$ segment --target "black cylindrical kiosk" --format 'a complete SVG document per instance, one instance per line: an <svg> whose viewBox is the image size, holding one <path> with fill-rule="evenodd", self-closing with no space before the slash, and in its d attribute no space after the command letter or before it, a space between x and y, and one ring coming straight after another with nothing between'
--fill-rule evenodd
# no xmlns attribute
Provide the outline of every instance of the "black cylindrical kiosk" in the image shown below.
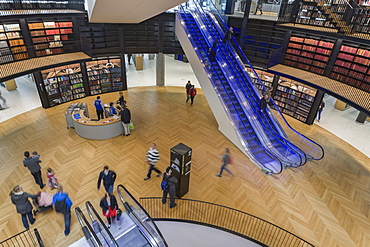
<svg viewBox="0 0 370 247"><path fill-rule="evenodd" d="M186 194L188 192L189 188L190 177L191 163L192 149L182 143L180 143L172 148L171 147L170 161L170 165L172 169L172 175L178 179L178 183L176 185L176 197L180 198Z"/></svg>

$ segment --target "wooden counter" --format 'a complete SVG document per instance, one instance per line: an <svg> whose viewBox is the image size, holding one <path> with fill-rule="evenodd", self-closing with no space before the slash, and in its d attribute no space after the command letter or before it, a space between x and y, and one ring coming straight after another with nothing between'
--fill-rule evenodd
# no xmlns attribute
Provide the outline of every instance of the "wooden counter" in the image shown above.
<svg viewBox="0 0 370 247"><path fill-rule="evenodd" d="M72 118L74 121L74 127L77 134L82 137L88 139L100 140L112 138L122 134L124 130L120 119L115 119L112 117L102 119L98 121L91 121L91 119L83 115L84 110L80 110L79 112L74 111ZM75 113L79 113L81 118L77 119Z"/></svg>

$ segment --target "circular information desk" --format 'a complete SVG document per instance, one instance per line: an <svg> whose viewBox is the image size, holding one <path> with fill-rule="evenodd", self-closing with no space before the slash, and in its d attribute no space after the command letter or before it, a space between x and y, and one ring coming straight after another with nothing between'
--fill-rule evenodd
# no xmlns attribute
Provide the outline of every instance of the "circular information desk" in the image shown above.
<svg viewBox="0 0 370 247"><path fill-rule="evenodd" d="M91 119L84 116L84 110L79 110L81 111L73 113L78 113L80 118L76 119L76 115L75 114L72 116L74 123L74 127L77 134L82 137L89 139L100 140L112 138L122 134L124 130L120 119L115 119L112 117L105 118L98 121L92 121Z"/></svg>

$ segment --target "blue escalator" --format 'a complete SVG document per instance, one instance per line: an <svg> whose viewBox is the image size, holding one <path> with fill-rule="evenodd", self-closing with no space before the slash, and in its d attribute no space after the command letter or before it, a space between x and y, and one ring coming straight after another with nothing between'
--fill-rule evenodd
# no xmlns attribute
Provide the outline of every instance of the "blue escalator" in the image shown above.
<svg viewBox="0 0 370 247"><path fill-rule="evenodd" d="M246 153L266 174L276 174L281 172L284 168L291 167L297 167L303 165L310 159L320 159L324 156L322 147L294 130L288 125L280 113L273 115L269 109L264 110L260 110L259 103L261 95L245 68L244 64L239 56L241 50L234 50L233 46L226 46L221 43L224 36L225 24L218 24L223 21L216 11L204 10L195 0L194 4L196 8L189 10L182 9L178 15L182 27L185 31L198 59L202 62L214 89L225 107L232 124L235 130L240 138ZM211 62L208 57L207 52L214 42L218 43L218 49L216 57L216 61ZM284 131L287 129L294 134L299 141L293 144ZM240 55L249 63L244 54ZM284 129L281 125L281 122L285 123ZM280 123L276 118L280 118Z"/></svg>
<svg viewBox="0 0 370 247"><path fill-rule="evenodd" d="M244 142L247 152L252 160L267 171L275 174L281 172L283 168L281 161L262 145L260 139L252 127L250 117L247 115L238 99L238 97L234 91L230 86L226 77L219 63L208 61L212 65L206 67L207 70L214 87L228 112L236 130ZM187 30L193 45L195 51L197 52L201 59L207 60L206 52L208 49L209 45L203 36L192 14L191 13L181 12L179 15Z"/></svg>

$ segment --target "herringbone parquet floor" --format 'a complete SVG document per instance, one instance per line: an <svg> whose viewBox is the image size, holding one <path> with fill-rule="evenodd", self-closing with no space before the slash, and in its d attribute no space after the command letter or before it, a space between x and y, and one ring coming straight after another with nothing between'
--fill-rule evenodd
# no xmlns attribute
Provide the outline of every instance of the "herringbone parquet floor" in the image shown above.
<svg viewBox="0 0 370 247"><path fill-rule="evenodd" d="M29 172L22 164L24 150L38 151L41 155L44 176L47 167L53 168L59 180L65 187L76 206L84 207L84 202L91 199L96 203L103 192L96 189L98 173L105 164L118 173L117 183L125 185L134 196L161 196L158 177L144 182L147 167L143 159L149 144L153 142L157 143L161 156L158 166L163 171L169 164L169 149L180 142L193 148L193 160L190 189L185 198L202 200L232 207L252 214L267 220L288 230L317 246L368 247L370 242L370 191L370 159L340 139L321 128L316 126L308 126L295 120L289 120L295 128L323 145L325 149L325 157L322 161L311 162L300 168L288 170L277 176L265 176L235 147L217 130L217 124L204 96L200 89L193 106L185 103L185 89L175 87L142 87L129 89L125 94L132 116L136 128L129 137L120 136L107 140L96 141L80 138L73 129L67 129L64 114L67 104L48 109L36 109L4 122L0 124L0 241L5 239L23 230L21 219L9 197L10 189L17 184L22 185L27 192L34 193L39 191ZM37 221L33 227L37 227L47 246L67 246L83 236L75 215L72 216L72 232L67 238L63 235L63 217L52 212L37 215ZM219 156L225 147L229 147L235 164L231 168L237 176L216 177L220 166ZM118 93L102 94L103 103L118 99ZM94 97L79 100L89 104L90 115L95 116L92 105Z"/></svg>

